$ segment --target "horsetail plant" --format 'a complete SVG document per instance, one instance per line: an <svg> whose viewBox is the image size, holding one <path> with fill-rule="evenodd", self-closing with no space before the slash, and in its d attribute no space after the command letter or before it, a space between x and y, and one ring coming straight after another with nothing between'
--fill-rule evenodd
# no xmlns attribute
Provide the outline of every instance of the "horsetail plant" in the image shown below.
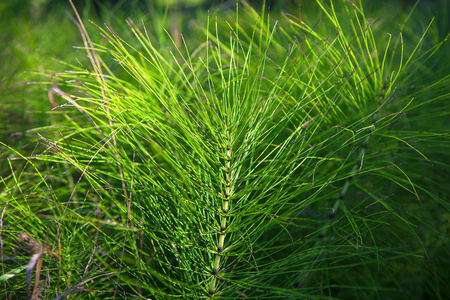
<svg viewBox="0 0 450 300"><path fill-rule="evenodd" d="M22 213L38 219L40 232L47 232L45 247L50 247L43 263L47 271L46 299L62 299L77 294L84 298L126 299L132 297L147 299L313 299L358 297L368 299L394 294L407 299L411 294L400 289L394 290L384 280L396 276L386 263L395 264L425 256L413 224L401 210L403 203L420 202L418 190L428 195L426 188L414 182L421 174L404 172L399 160L409 149L426 162L433 159L404 139L392 128L404 119L404 113L423 105L421 95L437 90L448 82L448 76L425 87L416 95L404 91L403 84L423 61L433 60L446 40L420 52L426 31L434 25L431 21L412 51L406 52L402 32L393 50L390 35L387 40L380 39L380 27L372 28L361 7L348 1L331 1L329 5L317 0L322 19L314 24L305 17L286 14L274 22L265 8L260 14L245 1L237 4L235 16L221 20L209 16L203 29L204 43L196 45L191 36L174 39L166 49L146 26L126 20L136 40L124 40L109 26L96 26L106 42L93 43L79 16L77 22L82 34L90 65L72 66L70 72L47 74L49 99L66 119L53 126L33 130L46 148L39 155L25 159L39 178L32 189L39 195L50 194L46 201L34 203L34 193L13 193L22 186L12 169L11 185L4 181L11 198L2 210L18 210L20 200L30 204ZM69 178L70 193L52 175L63 171ZM364 272L372 286L365 285L352 272ZM2 213L2 221L18 226L17 218ZM53 168L44 172L33 160L50 164ZM439 103L444 97L437 92L428 101ZM11 276L1 281L9 284Z"/></svg>

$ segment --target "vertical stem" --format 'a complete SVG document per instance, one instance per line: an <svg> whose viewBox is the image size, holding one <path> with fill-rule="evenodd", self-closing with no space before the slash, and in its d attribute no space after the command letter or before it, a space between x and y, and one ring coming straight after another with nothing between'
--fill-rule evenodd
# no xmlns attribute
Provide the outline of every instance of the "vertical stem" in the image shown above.
<svg viewBox="0 0 450 300"><path fill-rule="evenodd" d="M226 153L225 176L225 188L223 192L222 211L222 215L220 223L220 230L217 248L217 253L214 260L212 271L212 279L209 288L209 293L212 297L216 291L217 276L219 271L222 252L224 248L226 234L227 218L227 214L229 207L230 197L233 191L231 173L231 162L232 152L230 143L228 141L226 148Z"/></svg>
<svg viewBox="0 0 450 300"><path fill-rule="evenodd" d="M371 135L374 130L374 125L378 118L378 111L382 104L381 104L385 97L386 89L384 86L381 91L377 111L375 111L372 117L372 127L369 128L369 132L365 138L363 139L360 151L357 156L355 163L350 173L350 175L347 179L342 190L340 191L339 196L333 207L331 214L329 216L329 220L333 219L336 211L340 205L340 201L344 199L346 195L348 189L354 176L359 172L362 167L362 160L364 157L368 147ZM323 236L327 233L328 226L323 229L321 235Z"/></svg>

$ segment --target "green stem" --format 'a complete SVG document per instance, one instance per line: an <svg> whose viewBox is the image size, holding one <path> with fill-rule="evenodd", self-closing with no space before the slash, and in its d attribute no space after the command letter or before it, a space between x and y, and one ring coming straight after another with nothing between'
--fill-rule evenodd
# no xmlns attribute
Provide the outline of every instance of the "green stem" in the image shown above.
<svg viewBox="0 0 450 300"><path fill-rule="evenodd" d="M229 143L227 143L226 155L225 178L225 188L223 196L222 209L222 213L223 213L220 224L220 230L218 243L217 248L217 253L214 260L212 271L212 278L209 289L209 293L212 297L216 293L216 289L217 277L219 271L222 252L224 248L226 233L225 234L227 223L227 214L229 207L230 198L232 191L231 166L231 158L232 154L231 147Z"/></svg>

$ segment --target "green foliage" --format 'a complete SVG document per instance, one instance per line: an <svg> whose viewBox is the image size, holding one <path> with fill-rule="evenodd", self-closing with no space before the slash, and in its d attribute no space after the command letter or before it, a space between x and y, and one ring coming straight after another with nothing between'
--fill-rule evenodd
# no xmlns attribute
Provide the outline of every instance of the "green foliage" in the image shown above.
<svg viewBox="0 0 450 300"><path fill-rule="evenodd" d="M273 299L384 298L406 299L445 296L446 273L434 266L434 259L443 259L448 243L449 206L446 201L448 176L448 134L446 125L449 76L443 65L449 36L440 34L433 17L417 35L408 29L415 15L411 14L397 30L386 35L389 22L367 19L362 7L345 1L317 2L311 14L273 16L263 7L261 12L242 1L233 13L205 16L205 25L182 37L158 30L162 20L155 16L153 30L126 20L133 35L122 38L109 26L85 29L77 18L88 60L65 65L71 72L45 72L49 100L53 106L52 124L28 131L38 136L40 146L26 155L2 142L6 150L0 153L3 190L0 194L1 207L2 269L0 281L5 289L5 297L62 298L113 299L136 297L147 299ZM93 42L90 31L99 31L104 40ZM408 279L411 273L417 273L414 283Z"/></svg>

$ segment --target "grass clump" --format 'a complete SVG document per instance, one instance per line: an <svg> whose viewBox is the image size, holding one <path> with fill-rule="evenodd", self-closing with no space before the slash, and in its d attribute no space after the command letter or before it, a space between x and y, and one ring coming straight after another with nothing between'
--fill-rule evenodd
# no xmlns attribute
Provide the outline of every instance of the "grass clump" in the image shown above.
<svg viewBox="0 0 450 300"><path fill-rule="evenodd" d="M430 70L449 38L424 47L426 34L435 27L432 19L412 44L403 37L403 24L395 36L384 33L382 25L372 26L359 5L343 1L326 3L317 0L318 22L286 13L275 21L264 7L259 13L246 2L238 3L235 12L222 18L208 14L201 43L167 34L168 45L161 42L160 34L127 20L135 40L121 39L110 26L97 27L106 42L93 43L79 16L78 23L88 60L80 65L70 65L71 72L47 74L47 93L56 113L55 124L30 131L39 135L40 146L30 156L11 149L1 154L11 172L2 177L2 279L6 298L23 296L62 299L71 297L115 299L133 297L157 299L240 299L387 298L410 299L418 295L444 295L439 275L431 286L411 285L403 278L410 267L424 273L430 255L424 244L429 237L441 239L443 246L432 249L440 252L447 242L445 225L424 236L423 229L430 225L422 208L447 209L441 216L448 217L448 205L439 187L443 180L434 174L422 175L446 165L440 156L448 151L448 135L441 130L447 111L437 110L448 96L448 74L422 82L413 78ZM432 128L425 130L428 116L420 110L434 113Z"/></svg>

